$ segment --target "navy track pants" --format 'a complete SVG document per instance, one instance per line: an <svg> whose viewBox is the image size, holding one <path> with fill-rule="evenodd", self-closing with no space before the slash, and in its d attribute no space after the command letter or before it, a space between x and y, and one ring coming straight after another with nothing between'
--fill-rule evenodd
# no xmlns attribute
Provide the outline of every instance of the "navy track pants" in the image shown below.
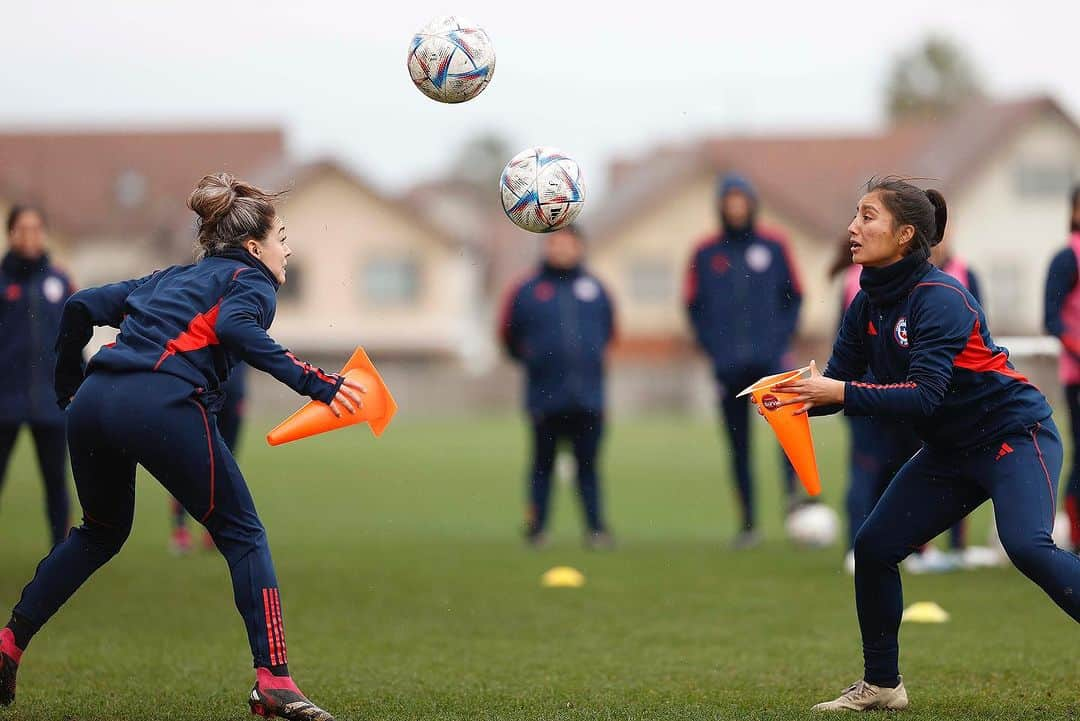
<svg viewBox="0 0 1080 721"><path fill-rule="evenodd" d="M69 597L97 570L119 551L131 531L135 506L135 466L142 465L206 527L229 564L236 606L244 619L255 667L283 666L287 661L281 605L267 538L242 474L218 431L215 419L196 399L190 383L162 373L110 374L96 371L86 379L68 410L68 439L76 488L84 513L82 523L40 563L33 579L25 588L14 613L36 629L46 623Z"/></svg>
<svg viewBox="0 0 1080 721"><path fill-rule="evenodd" d="M45 504L52 544L58 543L66 537L70 526L70 503L67 481L67 451L64 425L29 423L45 491ZM0 487L2 487L10 458L21 424L0 424Z"/></svg>
<svg viewBox="0 0 1080 721"><path fill-rule="evenodd" d="M740 507L742 528L748 530L754 528L756 521L756 507L751 465L751 449L749 396L735 397L741 390L765 376L778 372L774 366L763 366L738 369L729 369L717 376L723 422L730 443L735 487ZM782 489L786 499L790 499L796 492L796 477L793 469L783 450L779 449Z"/></svg>
<svg viewBox="0 0 1080 721"><path fill-rule="evenodd" d="M578 411L532 416L533 460L529 481L528 523L530 531L536 532L545 529L547 522L552 477L558 442L562 439L569 440L576 461L578 490L581 498L586 526L590 532L605 531L601 507L597 460L604 427L604 416L599 412Z"/></svg>
<svg viewBox="0 0 1080 721"><path fill-rule="evenodd" d="M895 685L898 669L898 632L904 605L898 563L988 499L993 501L998 534L1014 566L1038 585L1073 619L1080 620L1080 558L1055 546L1051 536L1055 516L1057 481L1062 466L1062 444L1053 420L1048 418L1025 433L1007 436L987 445L963 451L944 451L923 447L897 474L856 536L854 549L856 602L864 652L865 680L878 685Z"/></svg>

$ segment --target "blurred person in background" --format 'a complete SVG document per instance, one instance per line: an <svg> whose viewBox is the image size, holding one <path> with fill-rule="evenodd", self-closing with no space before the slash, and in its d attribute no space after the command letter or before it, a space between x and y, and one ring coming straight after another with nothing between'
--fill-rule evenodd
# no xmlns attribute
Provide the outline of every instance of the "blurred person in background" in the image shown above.
<svg viewBox="0 0 1080 721"><path fill-rule="evenodd" d="M712 362L724 423L731 446L734 479L741 512L741 527L732 544L735 549L751 548L761 541L756 529L756 514L750 453L751 445L748 397L736 398L737 392L764 376L783 371L783 360L795 333L803 294L783 237L757 227L758 195L748 180L736 173L718 177L716 198L721 231L700 244L690 260L685 283L685 302L695 339ZM781 450L781 475L788 512L798 501L793 469Z"/></svg>
<svg viewBox="0 0 1080 721"><path fill-rule="evenodd" d="M615 334L613 304L601 282L584 268L585 247L581 229L572 225L545 235L542 266L507 294L501 320L500 337L508 354L524 367L526 379L525 405L532 425L532 466L529 478L525 533L527 542L535 547L545 545L551 484L557 447L562 439L570 442L576 463L577 481L586 523L586 545L592 548L609 548L613 541L603 516L597 461L604 429L604 407L605 353Z"/></svg>
<svg viewBox="0 0 1080 721"><path fill-rule="evenodd" d="M844 415L850 431L849 486L846 498L849 540L844 566L847 573L854 574L855 563L853 550L856 534L897 472L923 445L909 423L897 418ZM966 542L966 518L951 526L949 551L943 552L930 543L904 560L904 569L912 573L937 573L999 564L999 556L988 548L977 546L968 548ZM852 263L849 238L843 237L830 272L831 277L842 276L842 298L841 319L859 291L862 266ZM977 277L965 262L950 252L948 233L942 241L931 249L931 263L959 281L981 303ZM863 380L874 381L869 375Z"/></svg>
<svg viewBox="0 0 1080 721"><path fill-rule="evenodd" d="M1066 247L1059 251L1052 260L1046 279L1044 309L1044 325L1047 332L1058 338L1061 343L1059 362L1059 377L1064 387L1069 412L1070 428L1074 451L1065 498L1065 508L1070 520L1070 539L1074 552L1080 550L1080 451L1080 388L1080 287L1078 283L1080 260L1080 184L1072 190L1070 214L1070 234Z"/></svg>
<svg viewBox="0 0 1080 721"><path fill-rule="evenodd" d="M216 414L218 429L224 442L235 458L238 451L238 442L245 411L247 365L238 362L221 388L224 395L223 408ZM193 545L192 535L188 527L189 515L178 500L172 498L170 502L172 521L172 530L170 538L170 548L174 555L185 555L191 552ZM209 532L203 529L203 549L214 550L213 540Z"/></svg>
<svg viewBox="0 0 1080 721"><path fill-rule="evenodd" d="M309 701L291 679L278 584L266 534L241 471L219 434L216 415L222 404L221 386L239 359L269 374L298 393L327 404L335 415L357 412L364 387L305 362L275 342L267 332L276 314L276 294L285 280L290 250L283 222L273 204L280 197L224 173L203 177L187 203L198 216L199 260L191 265L173 266L144 277L79 291L65 303L57 343L55 398L67 411L67 430L75 481L83 511L83 522L41 562L0 634L0 706L14 702L17 668L31 639L96 571L118 553L129 536L134 519L136 467L141 464L207 528L229 567L236 606L244 621L257 678L248 699L253 714L309 721L333 721L332 716ZM97 326L119 327L116 342L99 350L83 371L82 352Z"/></svg>
<svg viewBox="0 0 1080 721"><path fill-rule="evenodd" d="M67 450L63 413L57 408L52 388L56 354L54 347L64 304L74 290L68 276L51 264L47 249L47 230L44 214L38 207L15 205L7 218L9 248L0 265L0 367L3 371L0 375L0 486L3 482L19 429L26 424L30 428L45 489L46 510L53 546L65 538L70 524L70 504L66 478Z"/></svg>

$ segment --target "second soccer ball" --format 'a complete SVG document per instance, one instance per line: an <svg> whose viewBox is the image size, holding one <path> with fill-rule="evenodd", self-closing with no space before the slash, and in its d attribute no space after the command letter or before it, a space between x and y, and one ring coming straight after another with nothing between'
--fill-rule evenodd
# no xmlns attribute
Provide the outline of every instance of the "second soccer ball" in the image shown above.
<svg viewBox="0 0 1080 721"><path fill-rule="evenodd" d="M510 220L523 229L537 233L550 232L571 224L581 211L585 200L585 187L580 168L576 162L558 150L548 147L536 147L527 149L516 155L505 166L500 179L500 190L503 208Z"/></svg>

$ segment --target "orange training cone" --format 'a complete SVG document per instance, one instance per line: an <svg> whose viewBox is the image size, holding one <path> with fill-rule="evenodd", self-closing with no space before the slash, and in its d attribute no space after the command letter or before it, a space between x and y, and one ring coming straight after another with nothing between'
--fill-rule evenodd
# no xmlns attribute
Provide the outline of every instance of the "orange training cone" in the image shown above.
<svg viewBox="0 0 1080 721"><path fill-rule="evenodd" d="M311 401L282 422L267 434L267 442L274 446L366 421L377 438L381 435L396 412L397 406L387 386L362 348L358 347L340 374L365 386L367 392L362 395L362 407L353 414L343 411L339 419L326 403Z"/></svg>
<svg viewBox="0 0 1080 721"><path fill-rule="evenodd" d="M737 395L741 396L750 393L753 402L763 410L763 414L773 430L799 478L809 495L816 496L822 491L808 417L804 414L794 415L795 406L779 406L781 401L791 398L793 394L774 391L773 387L784 382L795 379L809 371L809 367L764 377Z"/></svg>

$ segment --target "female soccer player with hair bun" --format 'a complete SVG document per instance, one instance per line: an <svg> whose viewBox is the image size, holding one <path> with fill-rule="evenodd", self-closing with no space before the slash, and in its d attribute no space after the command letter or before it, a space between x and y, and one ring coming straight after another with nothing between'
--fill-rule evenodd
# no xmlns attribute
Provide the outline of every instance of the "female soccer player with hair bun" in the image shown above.
<svg viewBox="0 0 1080 721"><path fill-rule="evenodd" d="M236 606L244 620L256 670L256 682L248 700L253 714L309 721L332 721L332 716L306 699L290 677L278 585L265 533L243 476L218 430L215 414L222 402L221 386L238 360L269 373L297 392L330 405L335 414L356 412L365 388L298 359L267 335L275 314L275 293L285 281L289 249L284 224L273 207L278 196L223 173L202 178L187 204L199 217L197 263L171 267L142 278L79 291L66 302L60 325L55 384L59 406L67 408L68 439L75 482L84 513L83 522L41 562L0 635L0 706L14 701L17 667L30 640L76 590L121 548L133 525L136 465L143 465L209 532L229 564ZM116 343L97 352L83 375L81 354L95 326L119 327Z"/></svg>
<svg viewBox="0 0 1080 721"><path fill-rule="evenodd" d="M857 534L854 545L856 601L863 645L865 675L834 700L814 706L820 711L901 709L909 704L898 666L898 633L903 606L898 563L988 499L993 500L998 533L1011 561L1077 621L1080 613L1080 558L1056 547L1052 539L1057 481L1062 462L1062 444L1045 397L1010 364L1007 351L993 344L982 308L960 282L928 263L930 249L943 237L947 216L945 199L935 190L925 191L901 179L872 180L848 229L853 261L863 266L859 291L846 313L824 375L813 368L810 377L777 387L795 395L786 403L802 405L795 412L907 418L925 446L901 468ZM868 369L876 382L862 382Z"/></svg>

